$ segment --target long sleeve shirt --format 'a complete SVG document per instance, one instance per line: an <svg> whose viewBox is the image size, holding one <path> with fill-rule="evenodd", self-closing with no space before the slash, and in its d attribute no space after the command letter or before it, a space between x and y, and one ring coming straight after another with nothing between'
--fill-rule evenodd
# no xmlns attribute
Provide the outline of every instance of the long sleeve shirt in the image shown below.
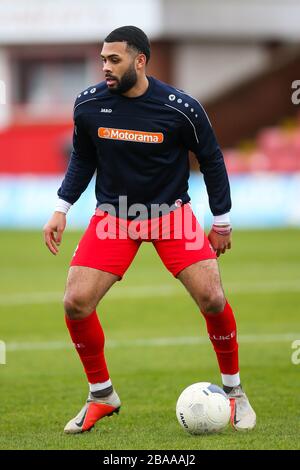
<svg viewBox="0 0 300 470"><path fill-rule="evenodd" d="M96 185L95 189L97 205L112 205L118 215L120 196L126 196L128 206L134 204L143 204L150 210L151 204L167 204L172 207L176 201L181 200L183 204L191 200L188 193L189 165L188 151L192 151L196 156L206 185L211 212L216 216L230 212L231 204L229 181L222 153L205 110L197 100L181 91L152 77L148 77L149 85L145 93L135 98L112 94L104 81L89 88L79 94L75 102L74 111L73 149L66 174L58 193L58 197L74 205L88 184L96 171Z"/></svg>

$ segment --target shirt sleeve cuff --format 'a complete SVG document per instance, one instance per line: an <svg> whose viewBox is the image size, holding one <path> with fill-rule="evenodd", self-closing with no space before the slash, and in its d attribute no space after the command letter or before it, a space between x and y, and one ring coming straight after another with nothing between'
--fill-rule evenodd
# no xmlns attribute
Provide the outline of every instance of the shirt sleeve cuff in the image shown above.
<svg viewBox="0 0 300 470"><path fill-rule="evenodd" d="M55 211L65 213L63 214L67 214L67 213L72 205L72 204L68 202L63 200L63 199L58 198L56 203L55 210Z"/></svg>
<svg viewBox="0 0 300 470"><path fill-rule="evenodd" d="M214 216L213 223L215 225L230 225L230 214L229 212L222 215L220 215Z"/></svg>

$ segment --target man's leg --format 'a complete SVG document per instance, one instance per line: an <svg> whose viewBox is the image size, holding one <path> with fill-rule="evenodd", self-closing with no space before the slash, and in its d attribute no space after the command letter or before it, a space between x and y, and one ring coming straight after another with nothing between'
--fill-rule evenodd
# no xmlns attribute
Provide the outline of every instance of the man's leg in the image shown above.
<svg viewBox="0 0 300 470"><path fill-rule="evenodd" d="M107 392L111 386L104 356L104 334L96 312L96 307L101 299L109 289L119 278L119 276L106 272L87 267L75 266L71 266L69 271L64 299L65 316L66 322L68 328L75 347L83 364L90 386L92 392L100 391Z"/></svg>
<svg viewBox="0 0 300 470"><path fill-rule="evenodd" d="M206 321L209 337L216 353L221 373L224 389L231 399L232 411L232 423L236 429L240 430L245 429L251 429L255 426L256 418L255 414L241 388L240 382L238 358L238 353L237 332L235 319L231 308L224 295L219 272L217 260L212 259L197 262L187 267L180 272L177 277L181 281L193 298L199 307Z"/></svg>
<svg viewBox="0 0 300 470"><path fill-rule="evenodd" d="M72 340L82 362L89 383L90 391L89 400L90 406L86 405L77 416L66 425L65 432L70 433L82 432L89 429L102 417L118 411L120 404L118 397L113 389L107 368L104 353L104 347L105 337L96 312L97 305L109 289L120 277L114 274L87 267L71 266L68 277L64 300L65 318Z"/></svg>
<svg viewBox="0 0 300 470"><path fill-rule="evenodd" d="M240 384L238 360L238 349L236 329L236 324L232 310L225 298L221 283L217 261L213 259L197 262L186 268L179 273L178 278L184 285L199 307L206 321L209 337L214 347L217 357L222 377L223 385L227 387L232 387Z"/></svg>
<svg viewBox="0 0 300 470"><path fill-rule="evenodd" d="M117 411L120 406L120 400L113 388L108 372L104 355L104 334L95 310L98 303L114 283L122 278L138 251L141 241L133 240L128 237L119 237L118 219L100 210L92 217L88 227L80 241L72 259L68 277L64 301L67 325L74 344L82 362L89 382L90 392L87 403L77 416L66 425L65 432L72 433L82 432L90 429L100 419Z"/></svg>

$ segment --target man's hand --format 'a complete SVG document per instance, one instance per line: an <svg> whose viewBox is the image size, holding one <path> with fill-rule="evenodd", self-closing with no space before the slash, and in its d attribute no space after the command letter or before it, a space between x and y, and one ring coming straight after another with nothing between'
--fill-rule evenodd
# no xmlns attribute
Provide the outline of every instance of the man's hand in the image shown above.
<svg viewBox="0 0 300 470"><path fill-rule="evenodd" d="M222 228L218 234L218 228L213 226L211 230L208 235L208 238L217 255L218 258L222 252L222 254L224 254L226 250L230 249L231 247L231 230L229 225L227 231Z"/></svg>
<svg viewBox="0 0 300 470"><path fill-rule="evenodd" d="M66 225L66 214L58 211L53 214L51 218L46 224L43 229L45 243L49 250L55 256L59 251L57 246L61 243L62 239L62 235L65 229Z"/></svg>

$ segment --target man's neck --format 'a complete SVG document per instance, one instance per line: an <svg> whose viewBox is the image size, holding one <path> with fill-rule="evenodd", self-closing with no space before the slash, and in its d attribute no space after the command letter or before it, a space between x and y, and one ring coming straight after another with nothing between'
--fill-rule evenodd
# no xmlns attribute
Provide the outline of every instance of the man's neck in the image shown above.
<svg viewBox="0 0 300 470"><path fill-rule="evenodd" d="M135 98L143 95L147 90L149 86L149 81L147 77L145 76L138 80L136 84L136 85L129 90L125 93L123 95L130 98Z"/></svg>

